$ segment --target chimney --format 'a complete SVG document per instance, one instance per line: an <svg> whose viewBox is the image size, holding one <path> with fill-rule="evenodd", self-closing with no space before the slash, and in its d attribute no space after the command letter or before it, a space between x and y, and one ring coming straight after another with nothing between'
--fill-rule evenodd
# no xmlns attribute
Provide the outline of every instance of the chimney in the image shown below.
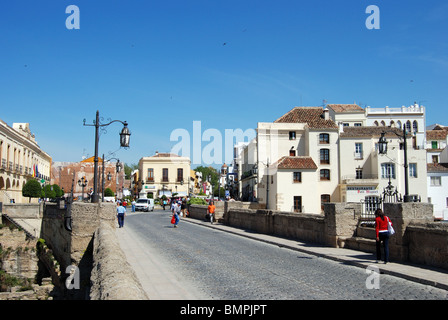
<svg viewBox="0 0 448 320"><path fill-rule="evenodd" d="M329 120L329 110L325 107L323 111L324 112L323 117L324 115L324 120Z"/></svg>

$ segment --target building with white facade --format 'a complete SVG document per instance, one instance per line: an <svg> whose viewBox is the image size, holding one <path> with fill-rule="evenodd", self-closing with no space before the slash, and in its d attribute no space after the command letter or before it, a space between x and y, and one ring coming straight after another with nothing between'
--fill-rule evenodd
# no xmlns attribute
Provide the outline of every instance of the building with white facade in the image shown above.
<svg viewBox="0 0 448 320"><path fill-rule="evenodd" d="M188 157L182 157L175 154L167 153L157 153L153 156L140 158L138 166L139 168L139 179L138 183L139 197L148 197L159 198L164 195L170 197L175 194L180 197L184 197L188 195L190 176L190 169L191 162Z"/></svg>
<svg viewBox="0 0 448 320"><path fill-rule="evenodd" d="M438 219L448 220L448 127L439 125L435 125L431 127L431 130L426 130L427 171L428 173L427 181L428 191L428 202L433 203L434 217Z"/></svg>
<svg viewBox="0 0 448 320"><path fill-rule="evenodd" d="M272 123L258 123L256 138L243 149L240 155L242 172L241 181L243 200L254 200L267 205L268 209L284 211L312 213L321 213L323 202L339 201L339 195L337 191L339 174L338 170L338 127L334 121L330 119L328 110L321 107L296 107Z"/></svg>
<svg viewBox="0 0 448 320"><path fill-rule="evenodd" d="M425 107L416 103L408 107L404 106L397 108L391 108L387 106L383 108L372 108L368 105L365 109L366 126L376 126L402 128L405 126L407 132L411 132L415 140L414 144L416 148L425 148L426 132L426 120Z"/></svg>
<svg viewBox="0 0 448 320"><path fill-rule="evenodd" d="M28 202L29 198L22 198L22 189L26 182L31 179L36 179L43 184L50 183L50 176L52 160L50 156L40 148L35 139L35 135L31 133L29 123L14 123L12 127L6 124L4 121L0 120L0 156L1 160L0 173L0 202L8 203L14 201L15 203Z"/></svg>
<svg viewBox="0 0 448 320"><path fill-rule="evenodd" d="M395 128L390 128L378 126L354 127L341 127L339 145L340 186L341 202L360 202L372 197L382 197L384 190L390 182L399 193L404 197L405 191L404 151L403 147L402 130ZM407 140L408 182L409 194L417 196L422 202L427 202L426 171L426 150L413 147L412 135L408 133ZM387 154L383 155L378 153L378 142L383 132L388 143Z"/></svg>

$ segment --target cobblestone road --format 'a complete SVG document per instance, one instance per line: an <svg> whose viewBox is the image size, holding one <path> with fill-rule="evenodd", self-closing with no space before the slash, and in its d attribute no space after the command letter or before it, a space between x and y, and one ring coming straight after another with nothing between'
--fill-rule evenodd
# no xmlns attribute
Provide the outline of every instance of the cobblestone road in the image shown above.
<svg viewBox="0 0 448 320"><path fill-rule="evenodd" d="M364 269L268 244L186 222L181 220L178 228L173 228L170 223L170 214L166 211L156 211L151 213L133 213L126 216L125 227L136 233L144 241L145 245L153 247L154 251L165 258L173 267L173 272L177 272L179 276L188 278L198 289L214 299L239 300L269 300L312 299L363 300L391 299L448 300L448 291L381 274L378 279L371 281L374 274L368 274ZM366 284L379 285L379 289L368 289L365 282L369 278Z"/></svg>

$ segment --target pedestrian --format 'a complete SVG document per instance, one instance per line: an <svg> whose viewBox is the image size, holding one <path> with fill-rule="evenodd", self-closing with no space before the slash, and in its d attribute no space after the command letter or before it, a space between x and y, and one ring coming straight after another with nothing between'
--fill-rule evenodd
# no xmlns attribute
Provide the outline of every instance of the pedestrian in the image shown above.
<svg viewBox="0 0 448 320"><path fill-rule="evenodd" d="M181 204L181 216L183 217L185 216L186 218L186 209L187 205L185 200L183 200Z"/></svg>
<svg viewBox="0 0 448 320"><path fill-rule="evenodd" d="M390 235L388 225L389 227L389 221L392 224L389 217L385 215L382 209L377 209L375 212L376 219L375 217L376 240L376 248L377 262L381 261L381 243L383 243L384 251L384 262L385 264L389 262L389 241Z"/></svg>
<svg viewBox="0 0 448 320"><path fill-rule="evenodd" d="M135 212L135 206L136 202L134 198L131 203L132 207L132 212Z"/></svg>
<svg viewBox="0 0 448 320"><path fill-rule="evenodd" d="M178 204L174 202L172 206L172 210L173 216L175 220L174 224L174 228L177 228L180 218L179 217L180 210L181 210L179 205Z"/></svg>
<svg viewBox="0 0 448 320"><path fill-rule="evenodd" d="M126 208L124 206L119 203L117 203L117 221L118 219L119 228L125 227L124 226L124 219L126 211Z"/></svg>
<svg viewBox="0 0 448 320"><path fill-rule="evenodd" d="M167 200L165 199L163 199L162 205L163 203L162 207L163 205L163 210L165 210L165 206L167 205Z"/></svg>
<svg viewBox="0 0 448 320"><path fill-rule="evenodd" d="M214 216L216 208L213 201L210 201L210 204L208 205L207 212L207 216L209 219L211 223L212 224L213 224Z"/></svg>

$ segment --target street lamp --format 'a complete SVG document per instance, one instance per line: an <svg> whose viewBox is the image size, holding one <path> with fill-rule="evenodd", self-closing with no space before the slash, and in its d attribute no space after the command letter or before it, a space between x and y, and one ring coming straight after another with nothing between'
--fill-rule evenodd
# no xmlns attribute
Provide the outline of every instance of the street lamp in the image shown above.
<svg viewBox="0 0 448 320"><path fill-rule="evenodd" d="M408 165L407 156L406 127L404 124L402 130L402 135L397 133L398 132L390 130L388 131L383 131L380 138L378 142L378 150L379 154L387 154L387 141L385 137L386 132L391 132L395 134L397 136L404 139L403 140L404 162L404 171L405 185L405 189L404 202L412 202L412 198L409 194L408 175Z"/></svg>
<svg viewBox="0 0 448 320"><path fill-rule="evenodd" d="M88 180L84 178L86 177L82 177L79 181L78 179L78 185L82 187L82 200L84 200L84 188L87 186Z"/></svg>
<svg viewBox="0 0 448 320"><path fill-rule="evenodd" d="M95 126L95 142L94 165L94 186L92 198L92 202L96 203L99 199L98 198L98 155L99 133L99 129L107 126L115 122L119 122L123 124L123 128L120 133L120 147L128 148L130 141L130 136L131 134L127 126L128 125L126 121L114 120L104 124L100 123L99 111L96 112L96 119L93 124L85 124L86 120L84 118L84 126Z"/></svg>

